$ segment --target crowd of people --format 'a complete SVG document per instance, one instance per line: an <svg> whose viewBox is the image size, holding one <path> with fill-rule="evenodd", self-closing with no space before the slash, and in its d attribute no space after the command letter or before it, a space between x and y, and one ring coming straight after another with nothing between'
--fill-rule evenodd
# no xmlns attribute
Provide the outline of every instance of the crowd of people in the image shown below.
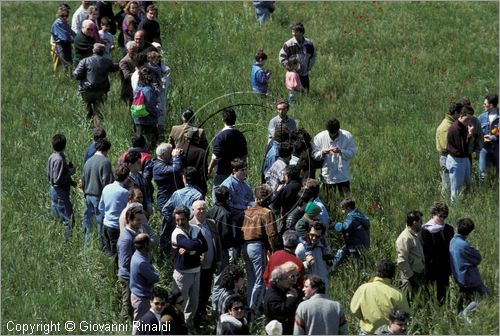
<svg viewBox="0 0 500 336"><path fill-rule="evenodd" d="M161 39L156 7L149 1L117 1L122 11L114 16L111 1L83 1L68 24L69 5L60 5L51 31L54 68L72 69L92 124L93 141L85 151L79 182L72 177L78 169L65 158L66 136L57 133L52 140L53 153L47 161L52 213L64 224L64 240L72 240L74 215L70 195L71 187L80 187L86 197L81 225L85 246L93 246L95 230L99 248L115 262L121 301L121 317L134 323L134 334L184 334L188 333L249 334L252 325L261 323L268 334L347 334L348 325L343 305L330 297L330 276L349 258L360 272L366 271L364 257L370 253L370 219L364 215L350 196L350 164L357 150L352 133L340 128L340 121L334 117L326 121L324 130L313 137L287 113L297 98L296 91L309 91L309 73L316 60L314 44L304 37L305 27L300 23L291 25L292 37L280 50L279 60L285 68L288 98L275 101L276 116L268 123L269 138L261 170L261 184L252 187L248 182L248 144L244 134L236 126L237 112L229 107L221 112L221 128L209 146L205 130L196 126L195 113L190 107L181 113L182 124L173 126L166 137L166 99L170 70L161 60ZM431 297L435 288L437 303L444 304L451 274L459 287L457 314L470 322L469 314L488 293L479 273L480 253L466 240L475 227L470 217L457 220L457 233L446 221L449 210L445 202L437 201L432 206L429 221L423 224L423 213L418 210L408 212L404 229L395 242L397 261L383 260L378 262L375 276L358 288L352 297L349 309L359 320L359 332L365 334L405 334L410 316L410 307L416 295ZM485 112L475 121L471 104L466 100L454 103L436 133L444 190L451 189L451 203L455 202L463 184L470 182L472 152L479 158L479 184L484 182L488 164L494 163L498 174L498 94L488 94L484 102ZM110 87L108 74L116 70L121 74L121 96L130 109L134 127L130 148L121 154L115 170L108 155L112 145L101 125L103 117L100 111ZM268 56L259 49L251 73L251 87L257 93L265 95L271 73L262 69ZM274 2L254 1L258 20L263 25L274 8ZM337 206L321 201L320 190L331 199L341 199L338 209L345 217L336 223L331 215ZM328 234L342 235L344 242L334 254ZM162 276L168 276L170 291L156 285ZM117 65L108 56L113 52L123 53ZM397 266L400 274L399 289L392 285ZM118 34L119 51L115 51L114 34ZM159 274L167 266L172 268L172 274ZM203 328L212 323L217 325L215 329Z"/></svg>
<svg viewBox="0 0 500 336"><path fill-rule="evenodd" d="M484 98L483 106L484 112L477 117L474 116L474 110L469 99L464 98L451 104L447 113L436 131L436 148L440 155L439 163L441 168L442 184L442 191L445 195L449 190L451 194L451 202L454 203L464 189L468 189L472 182L472 175L473 157L479 164L478 168L477 185L482 186L485 180L488 168L493 165L498 177L499 162L498 151L499 122L498 93L489 93Z"/></svg>

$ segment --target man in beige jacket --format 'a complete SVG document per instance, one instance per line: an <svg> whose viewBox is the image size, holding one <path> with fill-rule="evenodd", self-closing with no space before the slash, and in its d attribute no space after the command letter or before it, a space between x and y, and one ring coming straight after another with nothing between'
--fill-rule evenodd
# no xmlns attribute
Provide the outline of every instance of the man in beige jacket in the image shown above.
<svg viewBox="0 0 500 336"><path fill-rule="evenodd" d="M425 262L423 248L420 240L417 234L421 231L423 213L417 210L408 213L406 219L406 228L399 236L396 241L397 258L397 262L400 272L400 288L408 293L408 295L415 294L419 287L423 285L424 281Z"/></svg>

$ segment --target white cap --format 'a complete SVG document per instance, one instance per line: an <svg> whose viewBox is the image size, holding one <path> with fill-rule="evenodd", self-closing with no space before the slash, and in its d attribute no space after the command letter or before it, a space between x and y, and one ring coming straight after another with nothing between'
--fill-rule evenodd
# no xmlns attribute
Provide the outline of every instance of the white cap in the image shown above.
<svg viewBox="0 0 500 336"><path fill-rule="evenodd" d="M266 325L265 330L268 336L269 335L282 335L283 331L282 323L276 320L272 320Z"/></svg>

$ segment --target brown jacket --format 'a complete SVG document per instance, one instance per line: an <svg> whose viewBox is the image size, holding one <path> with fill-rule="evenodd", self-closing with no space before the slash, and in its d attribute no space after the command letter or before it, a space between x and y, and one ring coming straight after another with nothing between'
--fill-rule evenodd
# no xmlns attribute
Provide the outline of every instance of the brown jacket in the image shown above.
<svg viewBox="0 0 500 336"><path fill-rule="evenodd" d="M277 246L276 242L277 234L277 228L271 210L256 204L256 205L244 211L244 219L242 228L243 234L243 238L245 241L252 240L262 240L267 248L274 252Z"/></svg>
<svg viewBox="0 0 500 336"><path fill-rule="evenodd" d="M181 148L186 142L187 144L187 139L186 135L190 132L195 132L195 135L193 137L193 141L196 141L199 147L203 149L208 149L208 141L205 133L203 129L192 126L186 123L180 125L176 125L172 127L169 137L169 143L173 146L177 148Z"/></svg>

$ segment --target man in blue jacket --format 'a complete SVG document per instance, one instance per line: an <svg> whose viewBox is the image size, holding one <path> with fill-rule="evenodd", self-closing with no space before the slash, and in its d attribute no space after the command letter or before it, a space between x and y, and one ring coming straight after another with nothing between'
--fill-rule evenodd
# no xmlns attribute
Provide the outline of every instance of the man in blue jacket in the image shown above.
<svg viewBox="0 0 500 336"><path fill-rule="evenodd" d="M130 274L130 265L132 256L135 251L133 241L142 225L146 222L145 214L142 208L136 207L130 207L126 213L126 217L127 225L120 235L117 243L118 257L118 272L117 274L122 296L122 304L121 317L126 321L130 315L131 317L132 309L130 301L130 290L129 286Z"/></svg>
<svg viewBox="0 0 500 336"><path fill-rule="evenodd" d="M136 321L148 311L150 307L149 300L153 292L154 285L159 281L159 275L155 270L151 262L149 254L151 245L151 241L149 235L145 233L140 233L133 239L135 251L130 262L130 281L131 303L134 310L134 321Z"/></svg>
<svg viewBox="0 0 500 336"><path fill-rule="evenodd" d="M468 218L463 218L457 221L457 231L450 243L449 252L450 250L450 263L453 276L459 288L459 298L457 304L457 312L459 315L462 311L466 319L468 311L473 310L477 303L471 298L486 296L488 291L483 282L480 274L478 268L482 258L479 251L470 244L466 239L470 233L474 230L475 226L472 220ZM470 301L469 305L464 309L464 301Z"/></svg>

